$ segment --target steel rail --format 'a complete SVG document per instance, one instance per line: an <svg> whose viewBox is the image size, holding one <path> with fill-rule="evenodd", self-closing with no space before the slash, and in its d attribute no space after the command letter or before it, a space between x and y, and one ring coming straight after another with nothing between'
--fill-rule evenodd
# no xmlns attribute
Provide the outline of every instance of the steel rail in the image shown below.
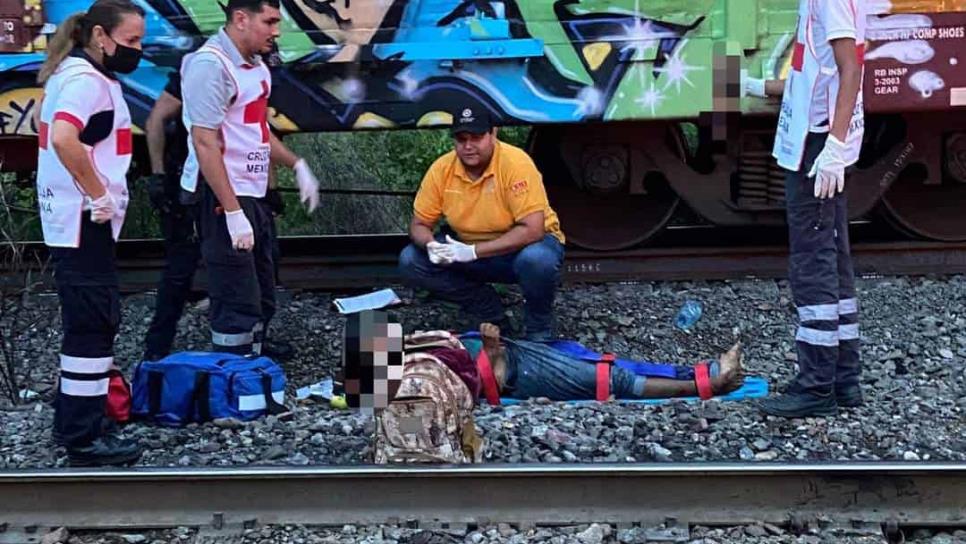
<svg viewBox="0 0 966 544"><path fill-rule="evenodd" d="M787 278L788 263L787 248L779 246L755 246L751 247L689 247L657 248L601 253L576 250L567 252L563 272L563 281L569 283L595 283L625 281L717 280L747 278ZM315 255L281 249L284 256L280 263L281 284L290 288L313 289L356 289L398 283L397 256L405 241L380 238L372 251L339 253L335 250ZM966 274L966 244L890 242L857 244L853 248L856 274L909 275ZM160 277L161 259L146 263L132 260L119 262L121 281L127 291L154 289ZM326 240L318 240L315 244L325 245ZM199 286L203 286L204 278L199 277Z"/></svg>
<svg viewBox="0 0 966 544"><path fill-rule="evenodd" d="M690 245L672 239L670 246L606 252L571 250L567 252L563 273L564 282L660 281L679 280L716 280L746 278L781 278L787 276L787 247L780 245L735 245L728 239L720 245ZM397 256L409 239L404 235L287 236L281 239L280 277L282 285L296 289L356 289L398 283ZM966 273L966 243L914 242L863 242L852 246L856 273L884 275L929 275ZM164 264L163 246L156 240L126 240L118 243L118 269L122 288L126 293L156 289ZM41 244L27 244L27 250L42 255L45 250ZM196 279L197 287L202 290L206 284L203 269Z"/></svg>
<svg viewBox="0 0 966 544"><path fill-rule="evenodd" d="M966 526L966 463L746 464L576 465L493 465L450 467L400 467L346 466L209 469L66 470L0 473L0 527L61 526L84 529L190 527L221 527L255 523L327 525L401 523L419 525L447 523L478 524L497 522L544 525L598 522L656 524L672 517L686 524L731 525L759 522L781 524L793 519L820 519L835 525L894 523L903 526Z"/></svg>

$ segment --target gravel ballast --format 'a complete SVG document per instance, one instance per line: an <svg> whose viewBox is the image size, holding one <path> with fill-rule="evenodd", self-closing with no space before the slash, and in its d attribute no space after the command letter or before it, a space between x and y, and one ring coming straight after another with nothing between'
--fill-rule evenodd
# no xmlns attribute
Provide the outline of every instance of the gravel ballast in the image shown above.
<svg viewBox="0 0 966 544"><path fill-rule="evenodd" d="M487 461L498 463L536 462L827 461L903 460L909 461L966 460L966 276L942 278L876 278L859 280L866 405L825 419L781 419L760 415L753 401L689 404L679 401L659 406L608 404L581 406L534 401L510 407L481 406L476 413L477 426L488 442ZM598 349L638 358L687 363L716 356L737 340L744 342L747 373L766 378L774 391L796 373L793 337L796 319L786 282L747 280L722 282L678 282L565 286L556 302L559 334ZM247 424L225 421L174 429L135 424L126 427L123 434L137 438L146 449L141 466L203 466L356 464L370 461L371 419L356 413L331 409L326 403L289 401L293 414L282 418L270 417ZM19 406L0 405L0 470L66 466L64 450L50 446L52 411L50 404L60 342L60 322L56 296L36 297L23 318L34 323L15 343L23 358L23 385L38 396ZM342 317L333 310L331 293L305 293L282 296L272 334L297 346L297 358L285 364L292 400L296 389L332 375L340 360ZM145 294L125 298L116 361L130 370L143 351L143 337L153 312L153 296ZM459 328L458 312L453 306L418 299L394 310L407 328ZM193 306L182 320L176 346L180 349L207 349L208 328L204 311ZM677 309L687 298L702 301L705 313L690 334L672 327ZM503 295L519 323L522 310L519 295L513 289ZM397 289L406 298L410 291Z"/></svg>
<svg viewBox="0 0 966 544"><path fill-rule="evenodd" d="M620 528L605 523L524 529L503 524L470 529L426 530L404 528L396 526L347 526L331 528L296 526L268 526L247 530L241 535L211 536L186 527L145 533L79 533L70 535L62 528L59 536L66 536L67 540L56 540L72 544L354 544L517 544L534 543L557 544L642 544L646 542L673 542L695 544L880 544L885 542L883 535L851 530L820 530L801 535L789 534L782 528L768 524L727 527L695 527L681 539L662 539L650 529L636 527ZM954 544L966 542L966 531L949 532L920 530L906 536L906 541L924 544Z"/></svg>

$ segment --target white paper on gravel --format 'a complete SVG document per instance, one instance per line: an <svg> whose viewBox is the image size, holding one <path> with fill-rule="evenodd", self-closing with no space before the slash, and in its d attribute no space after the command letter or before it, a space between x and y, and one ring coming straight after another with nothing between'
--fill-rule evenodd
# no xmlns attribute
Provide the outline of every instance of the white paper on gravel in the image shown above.
<svg viewBox="0 0 966 544"><path fill-rule="evenodd" d="M326 378L326 379L306 387L299 388L296 392L296 398L299 400L303 400L311 397L320 397L326 400L330 400L333 397L334 383L332 378Z"/></svg>
<svg viewBox="0 0 966 544"><path fill-rule="evenodd" d="M390 288L385 289L362 295L351 297L335 299L334 304L342 315L383 308L391 305L398 304L402 302L398 295Z"/></svg>

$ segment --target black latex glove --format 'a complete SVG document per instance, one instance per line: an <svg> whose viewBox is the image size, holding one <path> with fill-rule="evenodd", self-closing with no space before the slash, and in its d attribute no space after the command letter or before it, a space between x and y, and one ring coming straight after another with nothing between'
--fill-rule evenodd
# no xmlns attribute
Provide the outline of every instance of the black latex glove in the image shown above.
<svg viewBox="0 0 966 544"><path fill-rule="evenodd" d="M150 202L155 209L163 213L171 213L172 202L166 192L165 174L151 174L145 178Z"/></svg>
<svg viewBox="0 0 966 544"><path fill-rule="evenodd" d="M264 199L274 214L279 215L283 215L285 210L285 203L280 192L275 188L269 188L266 193Z"/></svg>

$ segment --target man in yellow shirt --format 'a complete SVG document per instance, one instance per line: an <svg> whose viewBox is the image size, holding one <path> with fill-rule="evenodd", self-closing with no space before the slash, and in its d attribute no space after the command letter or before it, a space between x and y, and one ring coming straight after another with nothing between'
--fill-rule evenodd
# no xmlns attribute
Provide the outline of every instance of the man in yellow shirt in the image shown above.
<svg viewBox="0 0 966 544"><path fill-rule="evenodd" d="M412 242L401 252L399 267L405 282L410 286L427 290L443 299L458 303L474 320L507 325L502 304L490 283L518 283L525 297L526 339L536 340L552 338L553 302L564 256L564 238L557 215L550 207L540 173L529 156L522 150L499 140L488 113L477 107L466 107L455 110L451 132L455 149L436 160L424 177L414 203L414 214L409 231ZM444 217L447 224L434 236L435 225Z"/></svg>

